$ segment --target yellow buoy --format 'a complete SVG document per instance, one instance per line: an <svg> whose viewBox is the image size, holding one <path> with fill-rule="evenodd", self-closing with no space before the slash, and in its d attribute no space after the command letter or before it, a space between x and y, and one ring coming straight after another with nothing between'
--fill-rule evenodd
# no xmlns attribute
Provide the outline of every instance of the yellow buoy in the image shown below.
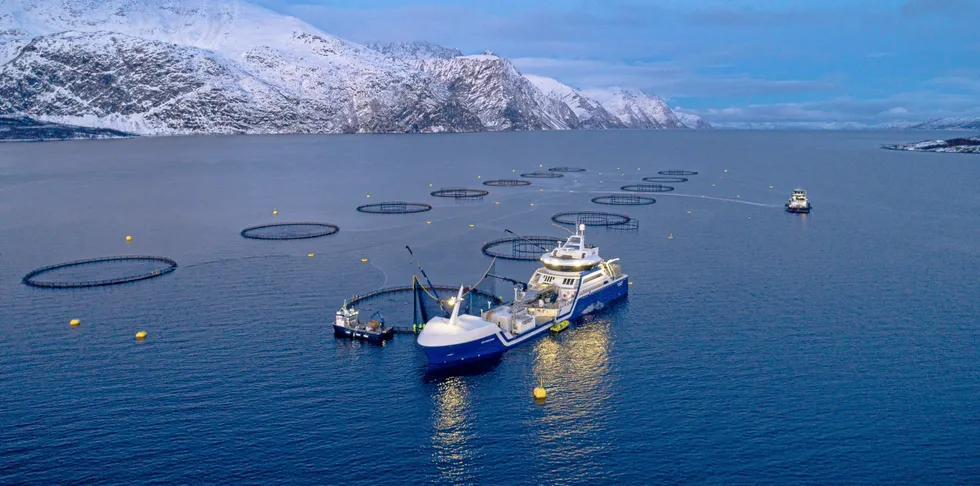
<svg viewBox="0 0 980 486"><path fill-rule="evenodd" d="M147 332L145 331L138 331L135 336L137 340L142 340L146 338L147 336Z"/></svg>
<svg viewBox="0 0 980 486"><path fill-rule="evenodd" d="M516 172L516 170L514 169L512 169L512 172Z"/></svg>
<svg viewBox="0 0 980 486"><path fill-rule="evenodd" d="M429 183L429 187L433 187L433 184L431 183Z"/></svg>
<svg viewBox="0 0 980 486"><path fill-rule="evenodd" d="M473 224L469 224L469 228L470 227L472 228L476 226Z"/></svg>
<svg viewBox="0 0 980 486"><path fill-rule="evenodd" d="M366 198L370 198L371 196L370 194L366 194Z"/></svg>
<svg viewBox="0 0 980 486"><path fill-rule="evenodd" d="M476 177L479 179L481 179L481 176L479 175Z"/></svg>
<svg viewBox="0 0 980 486"><path fill-rule="evenodd" d="M128 235L125 237L125 241L127 242L131 242L133 238L131 238L133 237Z"/></svg>
<svg viewBox="0 0 980 486"><path fill-rule="evenodd" d="M631 281L627 283L629 284L627 285L632 286L633 284L633 282Z"/></svg>
<svg viewBox="0 0 980 486"><path fill-rule="evenodd" d="M771 188L769 189L773 189L773 185L768 186Z"/></svg>
<svg viewBox="0 0 980 486"><path fill-rule="evenodd" d="M691 211L687 211L687 214L692 214L692 212Z"/></svg>
<svg viewBox="0 0 980 486"><path fill-rule="evenodd" d="M276 216L277 214L278 216L278 211L275 207L272 212L272 215Z"/></svg>
<svg viewBox="0 0 980 486"><path fill-rule="evenodd" d="M539 164L539 168L543 168L543 164Z"/></svg>
<svg viewBox="0 0 980 486"><path fill-rule="evenodd" d="M545 400L547 395L546 389L543 387L543 383L539 380L539 387L534 388L533 395L536 400Z"/></svg>
<svg viewBox="0 0 980 486"><path fill-rule="evenodd" d="M673 238L672 233L670 233L668 237L669 240L670 238L670 240L674 239L674 236Z"/></svg>
<svg viewBox="0 0 980 486"><path fill-rule="evenodd" d="M638 171L641 170L639 167L637 169Z"/></svg>
<svg viewBox="0 0 980 486"><path fill-rule="evenodd" d="M712 187L715 187L717 185L714 183L712 183Z"/></svg>
<svg viewBox="0 0 980 486"><path fill-rule="evenodd" d="M363 263L368 263L369 260L366 258L362 258L361 261Z"/></svg>
<svg viewBox="0 0 980 486"><path fill-rule="evenodd" d="M499 205L500 203L499 201L495 201L495 205Z"/></svg>
<svg viewBox="0 0 980 486"><path fill-rule="evenodd" d="M78 319L71 319L69 323L71 327L75 327L79 326L81 321Z"/></svg>
<svg viewBox="0 0 980 486"><path fill-rule="evenodd" d="M530 206L533 207L534 205L534 203L530 203Z"/></svg>
<svg viewBox="0 0 980 486"><path fill-rule="evenodd" d="M314 253L308 253L308 255L307 256L311 258L314 257Z"/></svg>
<svg viewBox="0 0 980 486"><path fill-rule="evenodd" d="M723 171L726 173L729 171L726 169Z"/></svg>
<svg viewBox="0 0 980 486"><path fill-rule="evenodd" d="M431 225L431 221L426 221L427 226L428 225Z"/></svg>
<svg viewBox="0 0 980 486"><path fill-rule="evenodd" d="M621 170L618 166L616 170L618 170L616 171Z"/></svg>

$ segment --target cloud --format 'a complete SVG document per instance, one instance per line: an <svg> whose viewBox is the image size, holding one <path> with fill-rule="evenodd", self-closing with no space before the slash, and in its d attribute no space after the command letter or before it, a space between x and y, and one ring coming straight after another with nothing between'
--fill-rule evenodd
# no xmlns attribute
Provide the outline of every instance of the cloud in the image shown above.
<svg viewBox="0 0 980 486"><path fill-rule="evenodd" d="M722 108L692 109L686 110L705 118L711 122L728 123L739 122L845 122L872 123L894 121L920 121L939 117L980 116L980 106L974 96L948 94L932 92L908 92L883 98L869 99L858 99L847 97L803 103L755 104Z"/></svg>

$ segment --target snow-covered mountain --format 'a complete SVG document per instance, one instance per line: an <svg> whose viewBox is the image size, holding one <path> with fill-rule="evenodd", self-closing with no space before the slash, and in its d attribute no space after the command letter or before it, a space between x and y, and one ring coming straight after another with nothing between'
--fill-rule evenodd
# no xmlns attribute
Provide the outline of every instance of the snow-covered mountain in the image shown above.
<svg viewBox="0 0 980 486"><path fill-rule="evenodd" d="M914 125L910 128L916 129L933 130L980 130L980 117L951 117L949 118L940 118Z"/></svg>
<svg viewBox="0 0 980 486"><path fill-rule="evenodd" d="M597 101L585 96L579 91L551 78L541 76L526 74L525 77L536 87L547 96L570 107L578 119L581 128L590 129L602 129L625 128L624 124L618 119L612 115Z"/></svg>
<svg viewBox="0 0 980 486"><path fill-rule="evenodd" d="M586 128L671 128L683 125L659 98L619 90L600 103L584 95L565 97L543 92L537 84L522 75L511 62L491 53L463 57L459 51L425 43L372 44L370 48L329 35L301 21L241 0L0 0L0 113L26 115L45 120L116 129L142 134L222 133L326 133L567 129Z"/></svg>
<svg viewBox="0 0 980 486"><path fill-rule="evenodd" d="M582 91L584 95L601 103L604 108L625 126L630 128L653 129L686 128L664 101L655 95L650 95L634 89L613 88L609 89L593 89Z"/></svg>
<svg viewBox="0 0 980 486"><path fill-rule="evenodd" d="M691 113L680 111L675 108L674 113L681 122L687 127L693 129L712 129L712 125L705 121L699 116Z"/></svg>

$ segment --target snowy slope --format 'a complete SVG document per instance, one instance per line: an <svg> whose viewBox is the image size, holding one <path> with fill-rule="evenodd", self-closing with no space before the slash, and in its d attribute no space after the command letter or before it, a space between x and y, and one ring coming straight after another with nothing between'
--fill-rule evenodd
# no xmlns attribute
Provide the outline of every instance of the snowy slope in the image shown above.
<svg viewBox="0 0 980 486"><path fill-rule="evenodd" d="M566 85L552 78L534 75L527 74L523 76L547 96L557 101L565 104L574 112L580 123L580 128L593 129L601 129L624 128L624 124L618 119L612 115L597 101L587 97L577 90Z"/></svg>
<svg viewBox="0 0 980 486"><path fill-rule="evenodd" d="M694 114L680 111L674 108L673 112L677 117L687 128L696 129L709 129L713 127L700 117Z"/></svg>
<svg viewBox="0 0 980 486"><path fill-rule="evenodd" d="M365 44L365 46L389 56L400 59L405 60L438 59L448 59L464 55L459 49L445 47L424 41L414 41L412 42L373 42Z"/></svg>
<svg viewBox="0 0 980 486"><path fill-rule="evenodd" d="M605 109L629 128L652 129L686 128L664 101L655 95L649 95L634 89L626 89L618 88L583 90L583 95L598 101Z"/></svg>
<svg viewBox="0 0 980 486"><path fill-rule="evenodd" d="M511 62L488 51L481 55L461 56L448 59L432 58L416 61L415 65L445 84L464 108L477 115L487 130L559 130L579 128L579 122L574 112L565 104L554 100L546 96L521 74Z"/></svg>

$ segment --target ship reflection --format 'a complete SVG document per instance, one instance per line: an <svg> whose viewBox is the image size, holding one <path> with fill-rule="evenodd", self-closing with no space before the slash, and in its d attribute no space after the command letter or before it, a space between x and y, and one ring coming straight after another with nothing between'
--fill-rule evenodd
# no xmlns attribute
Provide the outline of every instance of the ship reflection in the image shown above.
<svg viewBox="0 0 980 486"><path fill-rule="evenodd" d="M458 376L451 376L439 383L437 393L434 397L435 404L434 431L432 439L434 454L433 459L443 482L455 484L473 481L465 466L472 462L472 448L467 444L474 438L468 418L471 406L470 394L464 379Z"/></svg>
<svg viewBox="0 0 980 486"><path fill-rule="evenodd" d="M559 339L544 339L535 345L534 377L541 379L548 391L548 398L544 406L544 416L533 420L530 425L537 430L535 435L549 462L557 463L575 459L585 459L602 445L593 442L597 432L604 428L608 410L607 400L613 387L609 373L610 335L611 318L600 318L591 318L578 326L563 333Z"/></svg>

